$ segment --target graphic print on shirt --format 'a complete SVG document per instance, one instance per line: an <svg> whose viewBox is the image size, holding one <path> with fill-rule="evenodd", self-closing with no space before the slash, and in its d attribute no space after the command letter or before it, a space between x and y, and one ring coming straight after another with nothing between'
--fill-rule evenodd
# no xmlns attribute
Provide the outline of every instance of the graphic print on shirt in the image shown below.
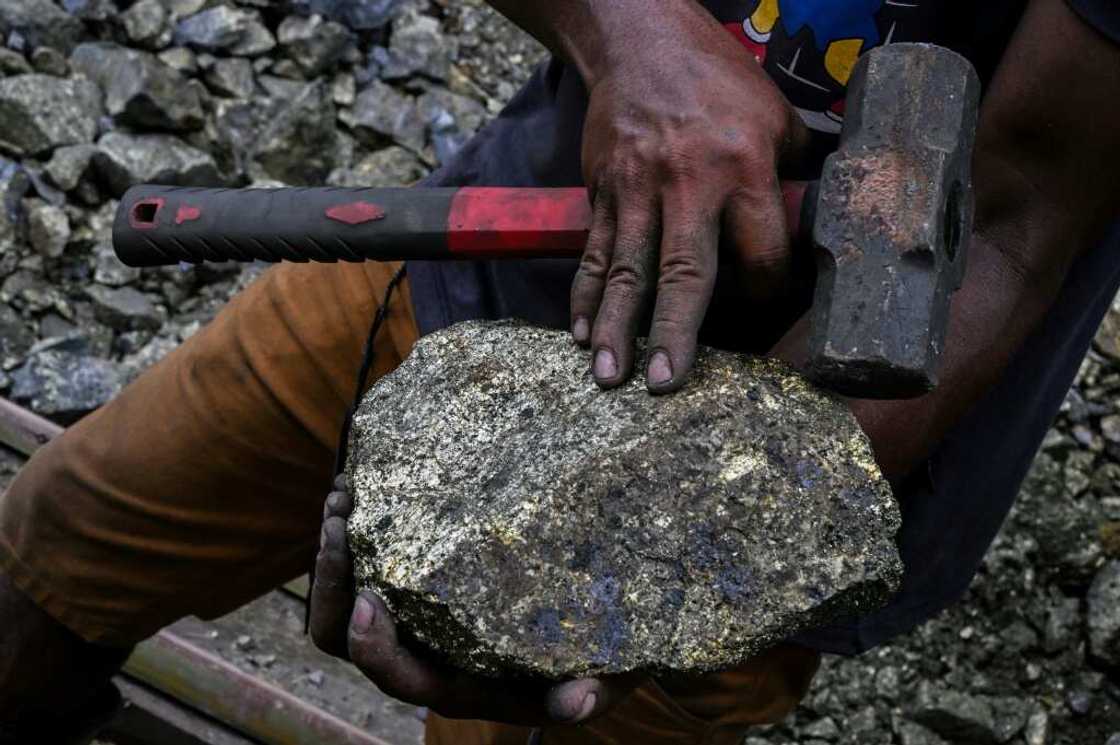
<svg viewBox="0 0 1120 745"><path fill-rule="evenodd" d="M921 0L747 0L747 14L741 23L728 23L727 27L752 52L785 94L811 129L829 133L839 133L843 121L846 86L858 57L874 47L898 41L911 41L903 31L925 26Z"/></svg>

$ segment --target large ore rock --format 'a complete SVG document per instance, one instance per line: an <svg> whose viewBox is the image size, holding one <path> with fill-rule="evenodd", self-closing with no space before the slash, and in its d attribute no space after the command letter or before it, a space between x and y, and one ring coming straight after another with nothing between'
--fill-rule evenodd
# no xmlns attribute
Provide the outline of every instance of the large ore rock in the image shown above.
<svg viewBox="0 0 1120 745"><path fill-rule="evenodd" d="M368 392L354 421L346 476L357 505L348 525L358 587L380 592L405 628L457 666L480 674L564 677L640 670L701 672L733 666L784 638L837 617L878 608L896 589L902 572L894 539L901 522L897 506L872 457L868 442L846 407L779 362L703 349L689 385L674 396L652 397L638 378L616 391L600 393L589 374L587 359L564 334L511 323L471 322L422 338L407 361Z"/></svg>

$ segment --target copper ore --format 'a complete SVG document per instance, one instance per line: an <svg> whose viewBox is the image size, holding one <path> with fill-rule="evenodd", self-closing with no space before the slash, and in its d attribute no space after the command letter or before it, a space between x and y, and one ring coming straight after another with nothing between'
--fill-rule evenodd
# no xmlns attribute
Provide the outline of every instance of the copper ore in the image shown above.
<svg viewBox="0 0 1120 745"><path fill-rule="evenodd" d="M699 672L731 667L792 634L845 615L876 609L897 589L902 570L894 539L901 523L897 505L872 456L868 441L845 406L781 363L704 348L688 386L674 396L652 397L637 378L617 391L600 392L589 374L587 359L566 334L513 323L467 322L423 338L403 365L368 392L354 421L347 474L356 505L348 527L358 588L380 592L404 628L456 666L486 675L536 675L555 679L639 670Z"/></svg>

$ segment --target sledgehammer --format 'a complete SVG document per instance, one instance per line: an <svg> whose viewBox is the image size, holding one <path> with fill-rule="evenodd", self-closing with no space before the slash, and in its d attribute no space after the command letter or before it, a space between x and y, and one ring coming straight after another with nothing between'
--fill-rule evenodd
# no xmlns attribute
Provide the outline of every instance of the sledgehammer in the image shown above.
<svg viewBox="0 0 1120 745"><path fill-rule="evenodd" d="M852 72L846 99L846 116L837 150L827 158L819 182L784 185L792 225L799 225L797 242L810 242L816 250L818 269L812 313L808 373L816 382L845 394L875 399L919 396L934 388L951 298L963 277L973 211L970 165L978 115L980 84L972 64L951 50L925 44L892 44L864 54ZM259 189L206 189L145 185L127 191L115 218L113 238L117 256L126 264L139 267L203 261L333 261L557 258L581 255L592 216L585 189L447 188L379 189L305 188Z"/></svg>

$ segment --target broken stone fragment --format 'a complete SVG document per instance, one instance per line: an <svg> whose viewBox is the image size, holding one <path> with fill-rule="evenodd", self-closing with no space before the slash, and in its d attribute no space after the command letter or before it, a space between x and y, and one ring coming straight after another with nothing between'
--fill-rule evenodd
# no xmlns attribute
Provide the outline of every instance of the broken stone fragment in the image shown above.
<svg viewBox="0 0 1120 745"><path fill-rule="evenodd" d="M281 50L309 77L317 76L327 70L341 59L354 42L351 32L340 24L330 21L324 21L320 15L305 19L297 16L289 16L280 25L277 31L277 37Z"/></svg>
<svg viewBox="0 0 1120 745"><path fill-rule="evenodd" d="M71 80L40 74L25 74L0 80L0 150L6 150L19 155L39 155L49 152L53 147L91 142L97 132L97 123L102 111L100 89L90 81L81 79Z"/></svg>
<svg viewBox="0 0 1120 745"><path fill-rule="evenodd" d="M132 185L140 183L153 183L186 186L220 186L220 179L214 159L210 154L191 147L171 135L130 135L111 131L100 139L93 160L95 167L113 195L119 197Z"/></svg>
<svg viewBox="0 0 1120 745"><path fill-rule="evenodd" d="M34 200L27 210L28 220L28 236L32 245L40 255L49 258L57 258L63 254L71 235L70 223L64 210L56 206Z"/></svg>
<svg viewBox="0 0 1120 745"><path fill-rule="evenodd" d="M424 125L415 99L380 81L375 80L356 97L352 112L352 128L359 139L372 146L376 146L380 140L388 138L413 151L418 151L423 147L425 138Z"/></svg>
<svg viewBox="0 0 1120 745"><path fill-rule="evenodd" d="M400 368L370 389L355 418L346 473L356 506L348 526L357 586L381 593L402 625L458 667L489 675L527 674L556 678L633 671L707 671L734 666L784 638L833 619L876 609L896 590L902 572L894 537L900 525L898 509L856 421L841 401L816 389L783 363L705 349L686 388L671 397L651 397L639 378L612 392L600 392L567 334L515 324L470 322L424 337Z"/></svg>
<svg viewBox="0 0 1120 745"><path fill-rule="evenodd" d="M131 49L107 42L80 44L71 56L70 63L74 70L97 83L105 93L106 110L118 123L144 128L178 131L196 129L202 126L204 120L202 105L197 92L178 71L165 64L152 54Z"/></svg>
<svg viewBox="0 0 1120 745"><path fill-rule="evenodd" d="M210 52L220 52L240 56L254 57L268 52L276 46L276 39L263 23L258 12L231 7L227 5L218 5L183 19L175 26L174 39L177 44L192 47Z"/></svg>
<svg viewBox="0 0 1120 745"><path fill-rule="evenodd" d="M31 49L44 45L56 48L64 52L69 52L83 32L81 21L65 12L50 0L3 0L0 4L0 39L8 39L11 34L19 34Z"/></svg>

